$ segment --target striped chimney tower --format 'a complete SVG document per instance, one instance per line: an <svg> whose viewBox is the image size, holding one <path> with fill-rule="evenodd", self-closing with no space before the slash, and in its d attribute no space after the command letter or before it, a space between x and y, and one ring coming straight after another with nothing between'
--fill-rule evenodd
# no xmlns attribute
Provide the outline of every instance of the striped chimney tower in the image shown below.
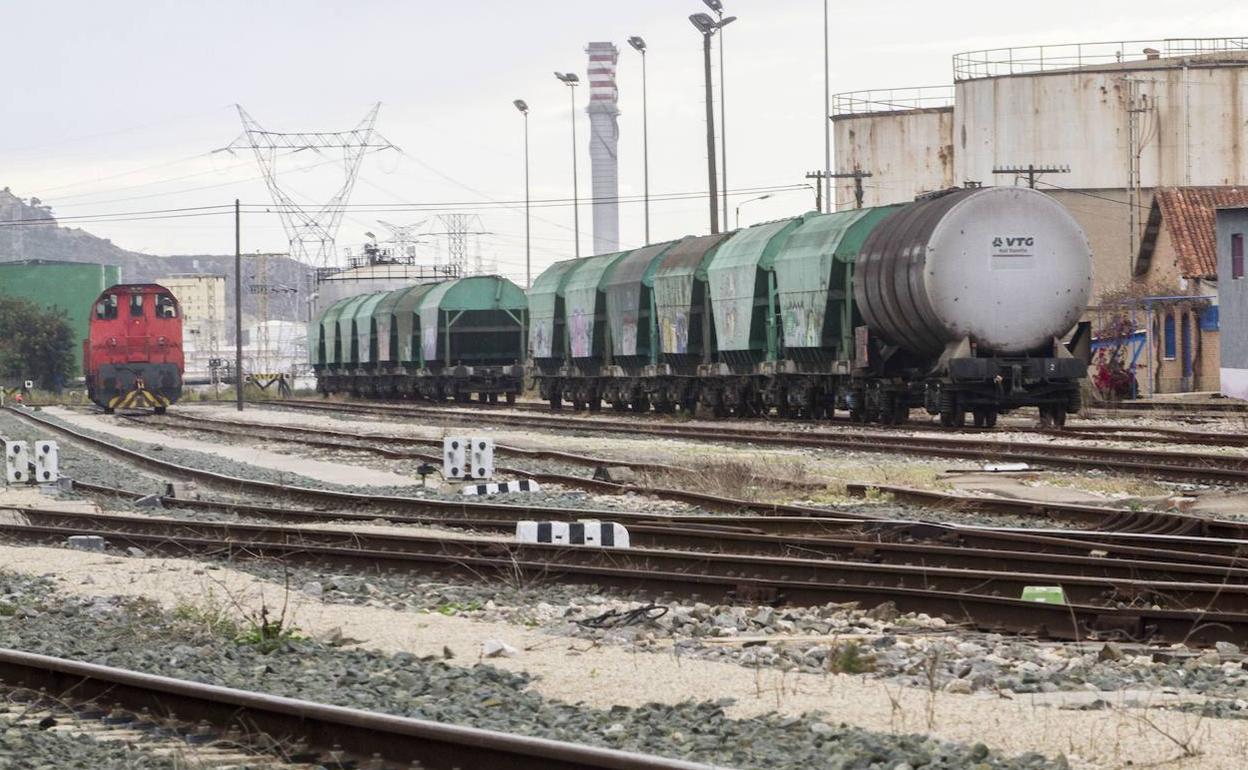
<svg viewBox="0 0 1248 770"><path fill-rule="evenodd" d="M615 253L619 248L618 173L618 91L615 80L619 49L611 42L590 42L586 50L589 57L588 74L590 89L590 100L587 109L591 124L590 147L593 205L593 254Z"/></svg>

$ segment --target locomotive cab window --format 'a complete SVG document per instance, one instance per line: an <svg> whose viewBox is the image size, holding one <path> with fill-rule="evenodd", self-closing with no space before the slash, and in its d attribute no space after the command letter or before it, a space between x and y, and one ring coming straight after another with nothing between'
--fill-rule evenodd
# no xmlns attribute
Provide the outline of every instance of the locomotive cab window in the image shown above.
<svg viewBox="0 0 1248 770"><path fill-rule="evenodd" d="M130 297L130 317L143 317L143 294L132 294Z"/></svg>
<svg viewBox="0 0 1248 770"><path fill-rule="evenodd" d="M161 294L157 296L156 305L156 314L158 318L165 318L170 319L177 318L178 315L176 302L172 296L168 294Z"/></svg>
<svg viewBox="0 0 1248 770"><path fill-rule="evenodd" d="M116 319L118 314L118 302L116 294L109 294L98 302L95 309L95 315L98 320L109 320Z"/></svg>

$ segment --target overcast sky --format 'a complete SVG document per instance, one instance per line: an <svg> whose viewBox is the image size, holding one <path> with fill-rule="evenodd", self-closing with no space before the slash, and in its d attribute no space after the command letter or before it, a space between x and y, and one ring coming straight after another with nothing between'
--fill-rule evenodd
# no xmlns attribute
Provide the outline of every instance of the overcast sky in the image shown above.
<svg viewBox="0 0 1248 770"><path fill-rule="evenodd" d="M103 2L84 0L36 3L4 1L0 43L6 63L3 125L0 129L0 183L22 196L39 196L62 217L271 200L252 156L214 153L241 133L235 102L271 131L341 130L353 127L376 101L382 103L377 129L403 150L367 156L352 201L355 206L420 202L481 215L480 252L506 275L523 279L524 223L522 206L484 209L482 203L523 200L522 122L511 101L521 97L530 104L531 192L535 200L571 197L569 96L552 71L574 71L585 79L587 41L610 40L620 47L620 195L640 196L642 189L642 106L640 57L625 43L630 34L648 41L651 195L704 192L706 176L701 38L686 16L706 9L698 0L516 0L292 2ZM832 2L831 91L950 83L953 52L1041 43L1248 34L1248 4L1241 0L1098 2L1084 0L938 2ZM725 31L729 190L803 184L805 172L823 166L823 57L821 0L725 0L726 11L740 18ZM227 216L84 224L123 247L160 254L233 252L232 222ZM536 207L532 223L534 271L573 252L570 205ZM651 203L651 241L708 231L706 200L691 198ZM324 158L304 153L281 164L281 180L301 202L322 199L338 180ZM362 210L348 213L339 232L338 245L359 247L365 231L382 233L377 218L408 225L433 215L419 210L387 214ZM797 214L814 206L809 189L750 203L741 212L742 225ZM277 216L257 214L244 218L243 250L285 251L285 239ZM587 88L579 88L576 114L582 199L589 194ZM644 243L641 202L621 203L621 241L624 248ZM581 212L581 250L590 250L592 217L586 203ZM730 208L757 192L733 195Z"/></svg>

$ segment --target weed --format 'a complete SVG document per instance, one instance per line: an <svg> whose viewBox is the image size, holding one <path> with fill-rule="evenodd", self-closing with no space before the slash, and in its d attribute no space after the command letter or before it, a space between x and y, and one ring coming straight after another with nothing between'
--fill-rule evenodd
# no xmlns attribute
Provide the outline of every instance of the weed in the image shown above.
<svg viewBox="0 0 1248 770"><path fill-rule="evenodd" d="M179 602L172 610L173 619L204 631L214 636L236 638L242 634L242 628L230 611L222 604L214 601L210 598L195 605L186 601Z"/></svg>
<svg viewBox="0 0 1248 770"><path fill-rule="evenodd" d="M462 612L471 612L483 610L484 606L483 603L475 599L467 602L449 602L438 605L435 609L436 612L445 616L454 616Z"/></svg>
<svg viewBox="0 0 1248 770"><path fill-rule="evenodd" d="M286 642L303 640L307 637L299 633L297 629L286 623L284 612L275 619L269 619L267 607L262 605L259 613L249 620L248 625L234 639L237 643L254 646L264 655L281 648Z"/></svg>
<svg viewBox="0 0 1248 770"><path fill-rule="evenodd" d="M827 659L826 670L832 673L857 674L868 673L874 671L876 667L875 657L869 653L865 654L859 642L849 642L839 646L830 652Z"/></svg>

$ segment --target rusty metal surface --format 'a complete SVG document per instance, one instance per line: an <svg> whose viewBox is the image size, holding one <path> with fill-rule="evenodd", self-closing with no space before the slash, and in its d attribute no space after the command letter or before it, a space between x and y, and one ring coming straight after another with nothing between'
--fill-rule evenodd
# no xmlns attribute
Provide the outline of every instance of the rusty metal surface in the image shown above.
<svg viewBox="0 0 1248 770"><path fill-rule="evenodd" d="M993 590L1021 591L1023 585L1052 584L1021 573L1006 576L963 570L936 570L923 567L891 568L870 565L670 552L591 552L570 548L554 548L558 558L539 558L549 548L492 543L476 551L470 541L443 541L435 552L415 554L303 545L232 544L210 539L177 539L162 535L133 537L155 552L184 554L192 548L218 555L281 557L295 562L322 563L326 558L370 569L401 567L477 580L518 574L531 579L583 581L654 595L667 591L687 596L764 603L814 605L830 602L857 601L872 604L893 600L901 610L942 614L983 629L1036 634L1067 639L1086 639L1097 627L1132 628L1132 638L1162 639L1207 645L1219 640L1248 643L1248 613L1224 610L1221 605L1228 592L1244 596L1244 587L1065 578L1060 582L1074 604L1048 605L988 593ZM4 527L11 533L41 537L64 536L64 530ZM1191 609L1153 609L1160 589L1171 602L1186 602ZM1088 597L1139 604L1131 609L1085 604ZM1219 604L1201 604L1213 595ZM974 585L978 592L958 591ZM105 530L83 534L110 534Z"/></svg>
<svg viewBox="0 0 1248 770"><path fill-rule="evenodd" d="M1136 559L1122 553L1111 556L984 548L953 544L877 539L866 537L787 537L733 532L725 528L699 531L680 528L675 522L667 526L629 526L635 552L644 554L655 548L688 551L691 566L698 561L692 552L711 552L711 560L729 554L791 559L834 561L836 569L851 562L887 565L1100 578L1109 580L1157 583L1207 582L1235 585L1248 584L1248 569L1218 565ZM354 551L420 553L435 549L446 539L438 535L381 533L367 529L331 530L271 525L193 521L39 509L16 509L23 521L0 525L0 530L19 536L38 533L60 539L66 531L117 534L127 543L127 538L187 539L192 550L204 541L217 543L223 550L256 552L266 545L342 548L348 558ZM445 550L450 553L461 543L465 553L495 550L496 540L458 540ZM546 553L561 553L558 547L536 547ZM321 514L320 521L332 520L334 514ZM996 590L993 584L984 586L987 591Z"/></svg>
<svg viewBox="0 0 1248 770"><path fill-rule="evenodd" d="M183 720L205 720L222 728L238 726L250 733L257 731L282 739L297 736L312 748L326 751L339 746L348 756L343 759L367 762L375 755L403 767L420 763L429 770L692 770L714 770L708 765L678 760L379 713L206 684L0 648L0 681L36 691L43 690L81 703L99 698L134 711L146 708L157 714L176 712Z"/></svg>
<svg viewBox="0 0 1248 770"><path fill-rule="evenodd" d="M609 517L629 527L631 541L638 546L800 556L812 541L852 539L886 543L933 543L991 550L1081 556L1100 554L1098 558L1213 565L1222 569L1243 567L1248 551L1248 540L1096 531L993 528L904 519L873 519L830 513L825 517L673 515L616 511ZM280 521L303 522L344 521L404 523L497 532L514 532L516 521L533 517L533 510L501 504L492 510L466 509L441 515L411 515L376 506L356 511L339 508L331 510L300 509L227 500L163 498L164 505L195 510L211 510ZM575 521L585 517L584 509L545 509L540 516L557 521ZM142 496L99 485L75 484L77 490L132 499ZM1007 510L1013 515L1028 513L1021 508Z"/></svg>

